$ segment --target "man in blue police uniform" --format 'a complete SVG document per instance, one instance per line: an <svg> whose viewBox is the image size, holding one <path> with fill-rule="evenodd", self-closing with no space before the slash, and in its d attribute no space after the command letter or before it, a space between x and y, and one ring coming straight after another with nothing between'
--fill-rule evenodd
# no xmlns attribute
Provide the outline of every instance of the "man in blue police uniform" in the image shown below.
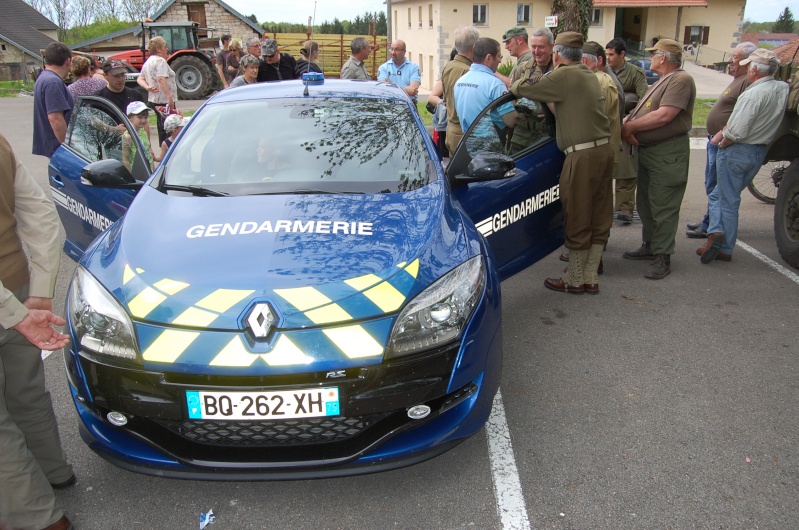
<svg viewBox="0 0 799 530"><path fill-rule="evenodd" d="M415 103L417 101L418 89L421 83L421 79L419 67L414 63L405 59L407 49L404 40L397 40L391 43L391 59L379 67L377 80L395 84L402 88Z"/></svg>
<svg viewBox="0 0 799 530"><path fill-rule="evenodd" d="M498 41L490 38L480 38L475 43L473 53L473 62L468 72L461 77L454 85L454 97L456 110L462 129L466 131L485 107L491 102L506 92L507 88L501 79L494 75L502 59L501 49ZM497 111L505 126L512 127L515 123L515 114L513 106L509 103L500 107ZM502 123L496 123L501 127Z"/></svg>

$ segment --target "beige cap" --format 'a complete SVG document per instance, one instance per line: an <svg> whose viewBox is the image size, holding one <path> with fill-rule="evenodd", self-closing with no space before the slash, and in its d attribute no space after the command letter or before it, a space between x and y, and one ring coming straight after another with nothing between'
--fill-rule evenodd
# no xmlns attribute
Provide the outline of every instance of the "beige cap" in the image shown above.
<svg viewBox="0 0 799 530"><path fill-rule="evenodd" d="M775 53L770 50L760 48L752 52L749 57L740 61L739 65L746 65L752 62L765 65L779 65L780 62Z"/></svg>
<svg viewBox="0 0 799 530"><path fill-rule="evenodd" d="M672 39L660 39L654 46L646 49L647 53L648 52L660 51L669 53L678 57L682 57L682 46L676 41Z"/></svg>

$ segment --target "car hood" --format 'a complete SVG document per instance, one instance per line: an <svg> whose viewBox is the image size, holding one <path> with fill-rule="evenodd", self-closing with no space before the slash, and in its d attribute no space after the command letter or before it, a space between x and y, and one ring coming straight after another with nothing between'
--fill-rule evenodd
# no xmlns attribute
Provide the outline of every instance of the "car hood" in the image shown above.
<svg viewBox="0 0 799 530"><path fill-rule="evenodd" d="M243 330L255 304L266 303L271 307L278 328L294 329L336 324L394 314L413 296L474 253L474 245L467 244L461 215L448 200L444 184L440 180L416 191L392 194L268 195L233 197L170 196L145 185L125 216L106 235L85 263L139 323L160 326L185 326L213 330Z"/></svg>

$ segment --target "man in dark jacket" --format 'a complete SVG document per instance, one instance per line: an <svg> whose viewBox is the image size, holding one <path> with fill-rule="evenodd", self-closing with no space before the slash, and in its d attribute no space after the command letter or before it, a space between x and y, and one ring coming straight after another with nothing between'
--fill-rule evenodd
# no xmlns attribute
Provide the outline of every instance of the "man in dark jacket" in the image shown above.
<svg viewBox="0 0 799 530"><path fill-rule="evenodd" d="M296 68L296 61L289 53L280 53L278 49L278 45L275 39L267 39L262 42L263 59L259 65L259 69L257 82L291 80L296 78L295 74Z"/></svg>

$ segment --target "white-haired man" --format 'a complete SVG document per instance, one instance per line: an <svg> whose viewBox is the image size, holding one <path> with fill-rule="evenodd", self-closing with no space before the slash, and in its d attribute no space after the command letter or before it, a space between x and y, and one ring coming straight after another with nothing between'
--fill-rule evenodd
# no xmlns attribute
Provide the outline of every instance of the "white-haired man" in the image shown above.
<svg viewBox="0 0 799 530"><path fill-rule="evenodd" d="M459 27L455 32L455 47L458 52L454 59L445 64L442 74L443 98L447 111L446 145L450 154L454 154L464 133L455 107L454 94L454 85L462 76L468 72L472 64L474 46L480 36L478 31L473 27Z"/></svg>
<svg viewBox="0 0 799 530"><path fill-rule="evenodd" d="M740 196L743 190L754 177L764 161L768 144L772 141L785 111L789 89L788 84L773 78L781 62L771 50L757 49L739 63L748 67L747 75L751 85L739 96L725 128L716 134L711 141L719 146L717 158L717 184L709 199L710 213L709 237L705 246L697 249L701 262L707 264L715 260L730 261L737 237Z"/></svg>

